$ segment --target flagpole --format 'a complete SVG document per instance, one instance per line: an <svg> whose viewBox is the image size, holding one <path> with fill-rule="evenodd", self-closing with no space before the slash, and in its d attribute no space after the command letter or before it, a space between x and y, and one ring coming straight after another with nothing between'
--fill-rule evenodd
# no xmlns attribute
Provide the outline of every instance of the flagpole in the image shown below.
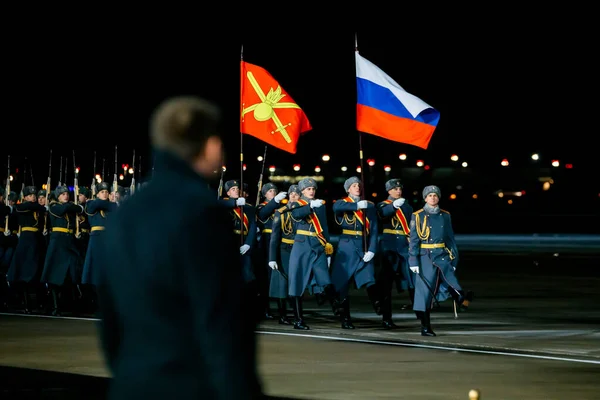
<svg viewBox="0 0 600 400"><path fill-rule="evenodd" d="M244 197L243 168L244 159L243 154L243 134L241 124L243 116L243 110L244 106L243 101L243 86L244 88L243 79L243 43L241 49L241 60L240 65L241 69L240 92L240 185L239 189L240 197ZM243 206L239 206L240 216L240 239L241 245L244 245L244 210ZM247 228L250 229L250 226Z"/></svg>
<svg viewBox="0 0 600 400"><path fill-rule="evenodd" d="M363 152L362 137L362 133L358 130L357 130L359 138L359 153L361 176L362 187L361 194L361 200L365 200L365 195L366 191L365 187L364 166ZM368 250L367 237L366 225L367 221L367 215L366 211L362 212L363 216L362 232L363 242L363 247L365 254ZM358 53L357 35L355 32L355 53Z"/></svg>

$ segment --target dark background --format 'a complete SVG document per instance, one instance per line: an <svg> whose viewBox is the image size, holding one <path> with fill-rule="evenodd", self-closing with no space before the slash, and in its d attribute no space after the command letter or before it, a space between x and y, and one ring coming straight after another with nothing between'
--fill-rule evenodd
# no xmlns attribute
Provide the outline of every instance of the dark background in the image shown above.
<svg viewBox="0 0 600 400"><path fill-rule="evenodd" d="M343 181L359 164L359 134L355 129L356 92L354 58L354 33L358 32L358 50L406 89L440 111L442 117L427 150L363 134L364 157L376 159L375 168L365 168L365 188L374 201L384 200L383 185L389 177L401 177L406 185L405 195L417 209L421 206L420 192L427 183L442 187L442 206L453 213L458 232L597 232L600 191L596 153L597 67L594 52L593 26L586 23L584 10L568 13L558 9L549 14L514 12L477 11L472 18L461 12L451 17L441 11L418 18L397 20L395 24L339 26L308 20L299 25L282 18L262 18L259 24L214 21L214 30L170 20L169 28L151 23L142 27L122 21L73 19L67 25L30 22L6 40L5 99L0 158L4 166L9 153L16 187L20 188L24 166L28 166L26 184L31 184L31 169L38 188L47 179L49 149L53 149L53 182L57 182L60 156L68 158L68 182L72 181L72 150L76 155L82 184L90 184L94 172L100 173L105 158L105 179L111 181L114 168L114 145L118 145L118 166L132 163L132 152L142 156L142 175L135 178L143 181L151 175L152 159L147 140L148 116L161 100L173 95L194 94L214 100L223 108L225 118L222 129L228 154L226 180L240 177L239 88L240 45L244 44L244 60L265 67L305 111L314 129L300 138L296 156L269 146L265 171L266 183L270 164L277 167L277 175L295 175L292 164L302 164L300 175L310 175L318 164L325 178L320 196L330 200L343 196ZM243 135L243 152L247 168L243 176L253 200L262 165L255 158L264 153L264 143L248 135ZM496 192L525 190L526 194L509 205ZM543 191L540 178L551 178L555 183L550 191ZM415 168L415 160L422 159L430 169ZM323 153L332 156L327 166L320 160ZM499 166L503 157L510 160L509 168ZM405 163L397 159L400 152L409 155ZM558 169L549 165L554 158L562 163ZM529 156L539 152L541 159L534 163ZM459 154L459 163L451 162L450 154ZM387 176L382 169L387 163L393 171ZM94 150L98 158L95 172L92 166ZM346 174L339 173L341 165L349 166ZM448 200L451 193L457 194L456 200ZM459 166L467 160L469 168Z"/></svg>

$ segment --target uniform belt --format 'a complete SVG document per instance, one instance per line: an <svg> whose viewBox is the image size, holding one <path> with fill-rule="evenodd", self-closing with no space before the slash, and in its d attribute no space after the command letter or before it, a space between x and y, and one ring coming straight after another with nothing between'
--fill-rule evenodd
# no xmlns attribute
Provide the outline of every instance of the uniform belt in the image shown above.
<svg viewBox="0 0 600 400"><path fill-rule="evenodd" d="M233 231L234 233L239 235L240 234L243 232L240 230L236 230L234 229ZM246 231L244 231L243 234L246 235L249 233Z"/></svg>
<svg viewBox="0 0 600 400"><path fill-rule="evenodd" d="M297 230L296 233L301 235L312 236L317 236L317 233L312 231L302 230Z"/></svg>
<svg viewBox="0 0 600 400"><path fill-rule="evenodd" d="M422 245L421 243L421 248L428 249L445 248L445 243L439 243L431 244L423 243Z"/></svg>
<svg viewBox="0 0 600 400"><path fill-rule="evenodd" d="M358 236L362 236L363 234L363 232L362 231L358 231L342 229L342 234L349 235Z"/></svg>
<svg viewBox="0 0 600 400"><path fill-rule="evenodd" d="M294 242L294 240L292 239L282 238L281 241L283 243L289 244L293 244Z"/></svg>
<svg viewBox="0 0 600 400"><path fill-rule="evenodd" d="M74 230L65 228L57 227L53 227L52 230L52 232L59 232L72 234L74 232L72 231Z"/></svg>
<svg viewBox="0 0 600 400"><path fill-rule="evenodd" d="M0 232L5 232L5 228L1 227L0 228Z"/></svg>
<svg viewBox="0 0 600 400"><path fill-rule="evenodd" d="M105 229L105 227L103 226L95 226L90 228L92 232L97 231L104 231Z"/></svg>
<svg viewBox="0 0 600 400"><path fill-rule="evenodd" d="M383 233L387 234L400 235L406 236L406 233L402 230L387 229L383 229Z"/></svg>
<svg viewBox="0 0 600 400"><path fill-rule="evenodd" d="M23 232L27 231L32 232L39 232L39 228L35 227L21 227L21 231Z"/></svg>
<svg viewBox="0 0 600 400"><path fill-rule="evenodd" d="M268 229L264 229L263 228L262 233L272 233L272 229L266 228Z"/></svg>
<svg viewBox="0 0 600 400"><path fill-rule="evenodd" d="M88 229L80 229L80 232L83 233L88 233L91 231Z"/></svg>

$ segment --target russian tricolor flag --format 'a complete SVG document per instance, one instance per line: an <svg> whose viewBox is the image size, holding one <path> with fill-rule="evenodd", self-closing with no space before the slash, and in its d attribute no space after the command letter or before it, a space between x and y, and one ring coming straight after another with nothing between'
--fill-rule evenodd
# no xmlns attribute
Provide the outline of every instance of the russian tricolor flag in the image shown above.
<svg viewBox="0 0 600 400"><path fill-rule="evenodd" d="M359 131L379 136L394 141L413 145L426 149L440 119L440 113L419 98L407 92L389 76L375 65L355 52L356 62L357 90L357 127Z"/></svg>

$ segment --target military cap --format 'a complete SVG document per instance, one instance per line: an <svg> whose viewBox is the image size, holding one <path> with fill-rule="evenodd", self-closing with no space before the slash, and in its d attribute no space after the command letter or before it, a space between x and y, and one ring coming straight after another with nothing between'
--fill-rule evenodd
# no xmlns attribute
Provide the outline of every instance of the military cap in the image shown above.
<svg viewBox="0 0 600 400"><path fill-rule="evenodd" d="M79 194L83 195L88 198L92 197L91 196L91 190L89 188L85 187L79 187Z"/></svg>
<svg viewBox="0 0 600 400"><path fill-rule="evenodd" d="M240 188L239 187L240 185L238 180L230 180L226 182L225 181L224 188L227 193L231 188L236 187Z"/></svg>
<svg viewBox="0 0 600 400"><path fill-rule="evenodd" d="M96 187L98 192L105 190L110 191L108 183L104 182L100 182Z"/></svg>
<svg viewBox="0 0 600 400"><path fill-rule="evenodd" d="M263 186L261 190L262 195L265 196L268 191L272 189L274 189L277 191L278 189L276 185L270 182L269 182L264 185Z"/></svg>
<svg viewBox="0 0 600 400"><path fill-rule="evenodd" d="M45 197L47 192L46 191L45 189L42 189L38 191L37 196L40 197Z"/></svg>
<svg viewBox="0 0 600 400"><path fill-rule="evenodd" d="M439 188L437 186L433 185L429 185L429 186L424 187L422 195L424 200L428 195L428 194L433 193L437 194L438 197L441 197L441 192Z"/></svg>
<svg viewBox="0 0 600 400"><path fill-rule="evenodd" d="M15 201L15 203L18 199L18 197L16 193L17 192L11 191L8 196L9 201Z"/></svg>
<svg viewBox="0 0 600 400"><path fill-rule="evenodd" d="M34 194L34 196L37 192L37 190L35 186L27 186L23 188L23 195L24 197L29 195Z"/></svg>
<svg viewBox="0 0 600 400"><path fill-rule="evenodd" d="M298 187L300 191L302 191L306 189L306 188L313 187L316 189L318 188L316 181L312 178L305 178L301 180L300 180L298 184Z"/></svg>
<svg viewBox="0 0 600 400"><path fill-rule="evenodd" d="M291 185L288 190L288 194L291 193L296 193L300 196L301 196L301 192L298 186L299 185Z"/></svg>
<svg viewBox="0 0 600 400"><path fill-rule="evenodd" d="M388 191L398 187L403 190L403 186L400 180L401 179L394 178L389 180L385 183L385 187L386 191Z"/></svg>
<svg viewBox="0 0 600 400"><path fill-rule="evenodd" d="M69 191L68 187L63 185L64 186L57 186L54 191L56 197L58 198L61 194L66 192L68 193Z"/></svg>
<svg viewBox="0 0 600 400"><path fill-rule="evenodd" d="M361 182L359 178L355 176L353 176L349 178L344 182L344 188L346 192L348 192L351 185L355 183L359 183L360 184Z"/></svg>

